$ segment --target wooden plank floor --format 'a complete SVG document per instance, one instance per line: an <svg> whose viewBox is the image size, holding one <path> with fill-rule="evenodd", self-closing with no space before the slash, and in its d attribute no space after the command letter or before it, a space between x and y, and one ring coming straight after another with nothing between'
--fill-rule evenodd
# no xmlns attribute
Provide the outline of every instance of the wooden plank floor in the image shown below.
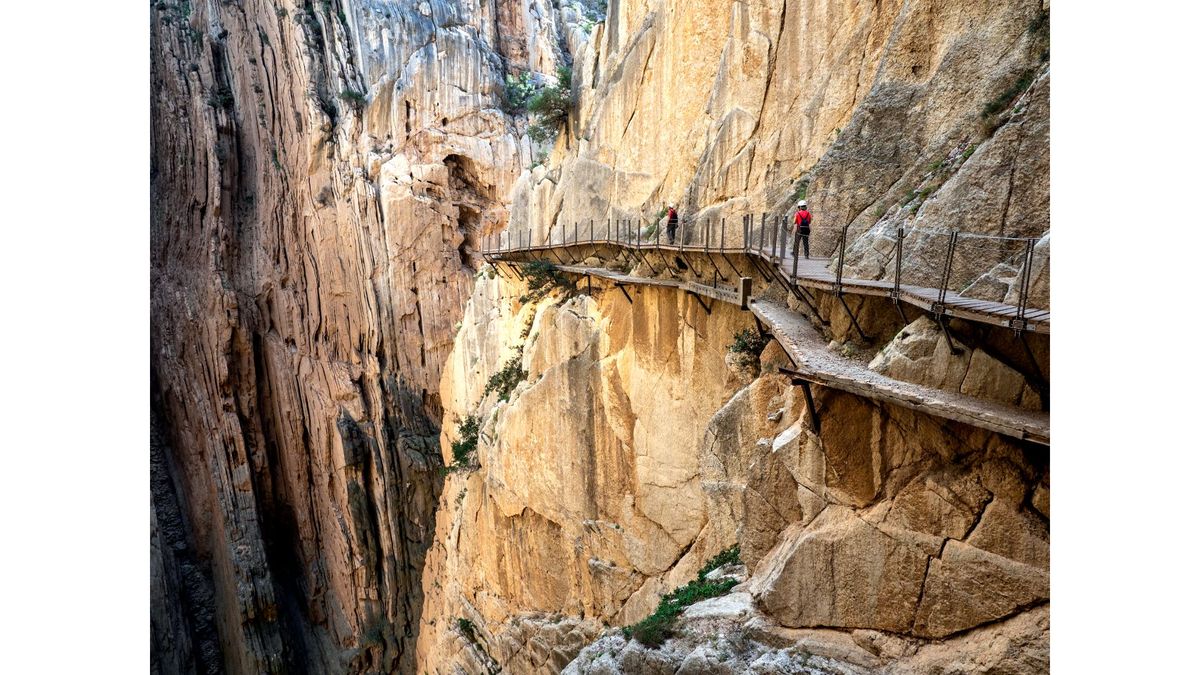
<svg viewBox="0 0 1200 675"><path fill-rule="evenodd" d="M945 296L944 303L946 315L1007 327L1012 319L1017 318L1019 308L1004 303L963 296L956 292L948 291ZM817 257L801 258L793 263L791 252L787 250L777 263L777 268L782 275L790 279L794 268L796 275L796 284L808 286L815 285L823 290L833 290L836 285L836 272L830 272L831 259ZM844 292L887 297L894 287L894 283L886 280L865 280L843 276L842 285ZM931 311L938 299L939 289L900 284L900 299L925 311ZM1050 333L1050 314L1048 310L1031 308L1026 311L1027 330L1045 333Z"/></svg>
<svg viewBox="0 0 1200 675"><path fill-rule="evenodd" d="M752 256L774 267L781 277L791 280L793 276L797 285L824 291L835 291L837 287L836 272L830 269L831 259L823 257L800 258L794 261L790 250L784 251L782 256L774 259L755 250L728 248L725 253ZM1013 305L963 296L950 290L945 296L942 306L947 316L1005 327L1009 327L1020 311ZM572 251L582 250L582 254L601 246L616 246L628 249L656 252L661 255L686 252L716 255L719 251L695 245L681 245L669 246L661 243L645 242L639 246L632 242L611 241L579 242L537 244L514 251L501 251L497 255L516 252L551 251L562 259L574 259ZM889 298L895 284L887 280L857 279L843 276L842 291L846 293ZM934 311L940 294L938 289L905 284L900 284L899 300L925 311ZM1026 308L1026 330L1046 334L1050 334L1050 311L1039 308Z"/></svg>

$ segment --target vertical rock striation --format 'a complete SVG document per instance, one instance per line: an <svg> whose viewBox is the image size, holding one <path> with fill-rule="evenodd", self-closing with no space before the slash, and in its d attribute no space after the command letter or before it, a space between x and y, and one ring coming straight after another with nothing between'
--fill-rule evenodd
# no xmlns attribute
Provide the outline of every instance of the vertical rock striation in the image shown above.
<svg viewBox="0 0 1200 675"><path fill-rule="evenodd" d="M236 672L410 671L422 593L419 577L440 486L437 435L442 413L439 389L442 369L477 267L480 236L506 225L505 198L529 150L497 103L505 71L530 63L548 69L562 59L556 19L545 2L240 2L165 0L152 4L152 364L196 556L213 570L215 619L226 669Z"/></svg>
<svg viewBox="0 0 1200 675"><path fill-rule="evenodd" d="M784 207L806 190L817 214L816 250L824 254L841 224L855 228L848 262L859 275L881 276L889 267L899 224L914 233L906 248L917 262L934 260L947 230L1040 237L1032 284L1048 304L1048 4L1035 0L850 4L820 0L454 0L159 1L152 4L152 373L163 441L154 443L152 538L154 665L162 672L279 672L556 671L607 624L635 621L714 553L736 540L758 565L755 598L785 629L874 627L918 640L954 638L1042 605L1049 474L1008 443L835 395L818 401L843 434L819 444L799 421L801 406L769 372L749 385L724 369L724 347L745 316L721 310L703 314L685 297L662 293L520 302L521 289L480 272L482 238L506 228L548 237L551 226L591 219L653 217L665 200L680 204L687 238L698 220ZM552 149L534 147L504 104L504 76L526 70L543 75L572 64L576 106ZM862 589L870 603L793 603L826 597L831 579L802 580L803 561L837 559L869 578L880 570L853 567L863 550L898 564L894 587ZM1020 270L1009 259L981 253L956 273L980 297L1011 300ZM440 475L462 416L485 413L477 471ZM515 352L528 375L505 402L486 383ZM963 576L1016 589L1002 601L974 603L955 594ZM1007 373L980 351L953 387L965 392ZM898 370L929 355L900 340L884 369ZM1036 407L1044 403L1014 380L1011 391L982 393Z"/></svg>

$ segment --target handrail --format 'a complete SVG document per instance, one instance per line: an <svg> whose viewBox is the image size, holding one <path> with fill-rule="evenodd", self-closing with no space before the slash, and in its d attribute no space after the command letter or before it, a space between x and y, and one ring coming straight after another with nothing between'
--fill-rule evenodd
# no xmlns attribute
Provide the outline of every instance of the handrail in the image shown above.
<svg viewBox="0 0 1200 675"><path fill-rule="evenodd" d="M1012 328L1019 332L1031 324L1048 324L1048 311L1032 309L1031 301L1032 269L1035 263L1037 238L1000 236L957 231L910 231L900 225L893 234L875 224L852 236L859 237L872 229L879 229L881 236L893 238L895 246L891 254L891 274L881 271L882 280L892 282L876 292L898 301L901 295L909 295L923 288L937 293L933 313L942 312L952 292L958 304L986 305L990 302L959 294L960 290L980 276L980 263L969 269L957 263L964 245L963 259L982 263L984 272L996 266L1008 265L1018 273L1009 284L1009 297L1015 296L1015 306L1000 304L1013 309L1005 315ZM506 254L544 250L562 261L554 250L561 247L572 264L576 264L575 246L605 244L641 251L650 250L695 251L709 255L743 254L768 262L777 280L824 285L810 264L800 269L798 233L787 238L788 219L764 212L742 215L742 238L739 243L726 234L726 219L721 217L719 238L712 219L694 220L680 218L674 242L664 241L659 221L654 221L655 234L652 241L643 234L643 219L618 219L613 233L613 218L606 218L603 235L598 238L592 218L588 220L586 232L580 234L578 221L574 221L570 238L565 220L559 223L559 241L550 235L544 244L533 245L531 228L512 229L483 238L483 253L488 262ZM814 258L817 263L834 264L832 289L837 294L852 284L862 293L864 284L880 288L877 281L849 277L848 256L878 255L857 237L851 246L851 225L841 227L833 247L834 260ZM948 237L942 255L921 255L937 237ZM646 254L634 256L647 262ZM906 283L906 275L915 276Z"/></svg>

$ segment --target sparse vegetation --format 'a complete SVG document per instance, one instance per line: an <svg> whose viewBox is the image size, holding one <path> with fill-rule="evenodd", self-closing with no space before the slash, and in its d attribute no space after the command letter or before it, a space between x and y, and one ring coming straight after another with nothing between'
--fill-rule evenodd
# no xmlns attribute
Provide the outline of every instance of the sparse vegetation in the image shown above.
<svg viewBox="0 0 1200 675"><path fill-rule="evenodd" d="M986 119L995 116L1006 108L1032 85L1035 74L1034 70L1030 69L1023 72L1019 79L1002 92L985 107L980 116Z"/></svg>
<svg viewBox="0 0 1200 675"><path fill-rule="evenodd" d="M970 158L975 151L978 145L973 144L967 148L962 155L962 159L964 162L969 158Z"/></svg>
<svg viewBox="0 0 1200 675"><path fill-rule="evenodd" d="M484 389L483 396L487 397L490 393L496 392L499 401L508 401L511 394L517 385L527 377L528 373L521 366L522 357L519 353L504 364L501 370L491 376Z"/></svg>
<svg viewBox="0 0 1200 675"><path fill-rule="evenodd" d="M539 144L551 140L557 135L560 127L566 122L571 104L571 69L566 66L560 66L557 71L557 83L553 86L543 87L528 100L527 108L537 119L529 125L529 137Z"/></svg>
<svg viewBox="0 0 1200 675"><path fill-rule="evenodd" d="M753 328L746 328L734 334L734 341L728 348L731 353L748 355L754 358L758 358L769 343L771 337L764 334Z"/></svg>
<svg viewBox="0 0 1200 675"><path fill-rule="evenodd" d="M736 544L719 553L711 559L702 567L698 573L698 578L703 578L712 571L722 566L732 564L740 564L740 547Z"/></svg>
<svg viewBox="0 0 1200 675"><path fill-rule="evenodd" d="M468 619L460 617L455 621L460 632L467 638L473 642L476 641L475 630L473 623Z"/></svg>
<svg viewBox="0 0 1200 675"><path fill-rule="evenodd" d="M505 76L505 86L502 104L506 112L510 114L516 114L525 110L526 105L537 89L532 80L532 74L528 71L523 71L515 76L510 74Z"/></svg>
<svg viewBox="0 0 1200 675"><path fill-rule="evenodd" d="M556 288L572 288L572 284L553 264L542 261L535 261L522 265L522 271L526 278L528 291L518 299L523 303L539 301Z"/></svg>
<svg viewBox="0 0 1200 675"><path fill-rule="evenodd" d="M365 95L355 90L347 88L342 91L339 96L340 99L349 103L357 109L363 107L367 102Z"/></svg>
<svg viewBox="0 0 1200 675"><path fill-rule="evenodd" d="M477 450L480 426L480 419L475 415L469 415L464 419L460 420L458 430L459 440L452 442L451 449L454 462L443 470L444 474L469 468L471 459Z"/></svg>
<svg viewBox="0 0 1200 675"><path fill-rule="evenodd" d="M808 189L810 182L808 179L802 179L797 184L791 196L790 203L794 204L799 201L806 198Z"/></svg>
<svg viewBox="0 0 1200 675"><path fill-rule="evenodd" d="M227 89L222 87L218 87L210 90L208 98L208 105L214 108L229 108L233 106L234 100L233 93Z"/></svg>
<svg viewBox="0 0 1200 675"><path fill-rule="evenodd" d="M724 579L717 581L705 580L705 575L722 565L740 562L739 550L736 545L718 554L704 565L694 580L663 597L654 613L636 624L622 628L626 638L635 639L649 647L658 647L672 635L672 625L675 619L687 607L700 601L726 594L738 582L734 579Z"/></svg>

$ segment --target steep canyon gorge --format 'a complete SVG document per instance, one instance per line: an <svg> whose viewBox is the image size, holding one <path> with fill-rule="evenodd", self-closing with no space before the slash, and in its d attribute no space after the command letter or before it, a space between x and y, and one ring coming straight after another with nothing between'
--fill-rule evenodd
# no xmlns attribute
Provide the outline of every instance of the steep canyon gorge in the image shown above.
<svg viewBox="0 0 1200 675"><path fill-rule="evenodd" d="M915 284L937 278L948 231L971 232L953 281L973 297L1015 304L1025 272L1033 307L1049 309L1049 3L1044 1L824 0L160 0L151 4L152 669L165 673L1047 672L1049 668L1049 447L832 388L814 385L812 406L785 373L791 360L776 340L751 364L731 357L729 343L756 318L732 304L705 305L673 288L560 284L533 293L530 280L486 262L482 250L498 233L554 242L568 223L655 222L668 201L684 215L683 237L698 237L698 224L787 211L802 194L815 209L814 249L825 256L848 226L847 268L863 279L886 279L902 226ZM1030 412L1049 411L1049 337L953 320L954 348L934 321L877 299L847 297L870 340L861 340L832 295L819 295L814 310L786 298L837 353L887 377ZM721 569L739 583L725 596L695 605L676 622L676 637L655 650L613 628L638 623L717 555L737 545L741 562ZM556 138L533 141L530 114L510 101L514 78L552 86L560 66L570 69L572 108ZM1029 271L1013 260L1000 236L1037 240ZM477 443L465 464L454 453L469 420Z"/></svg>

